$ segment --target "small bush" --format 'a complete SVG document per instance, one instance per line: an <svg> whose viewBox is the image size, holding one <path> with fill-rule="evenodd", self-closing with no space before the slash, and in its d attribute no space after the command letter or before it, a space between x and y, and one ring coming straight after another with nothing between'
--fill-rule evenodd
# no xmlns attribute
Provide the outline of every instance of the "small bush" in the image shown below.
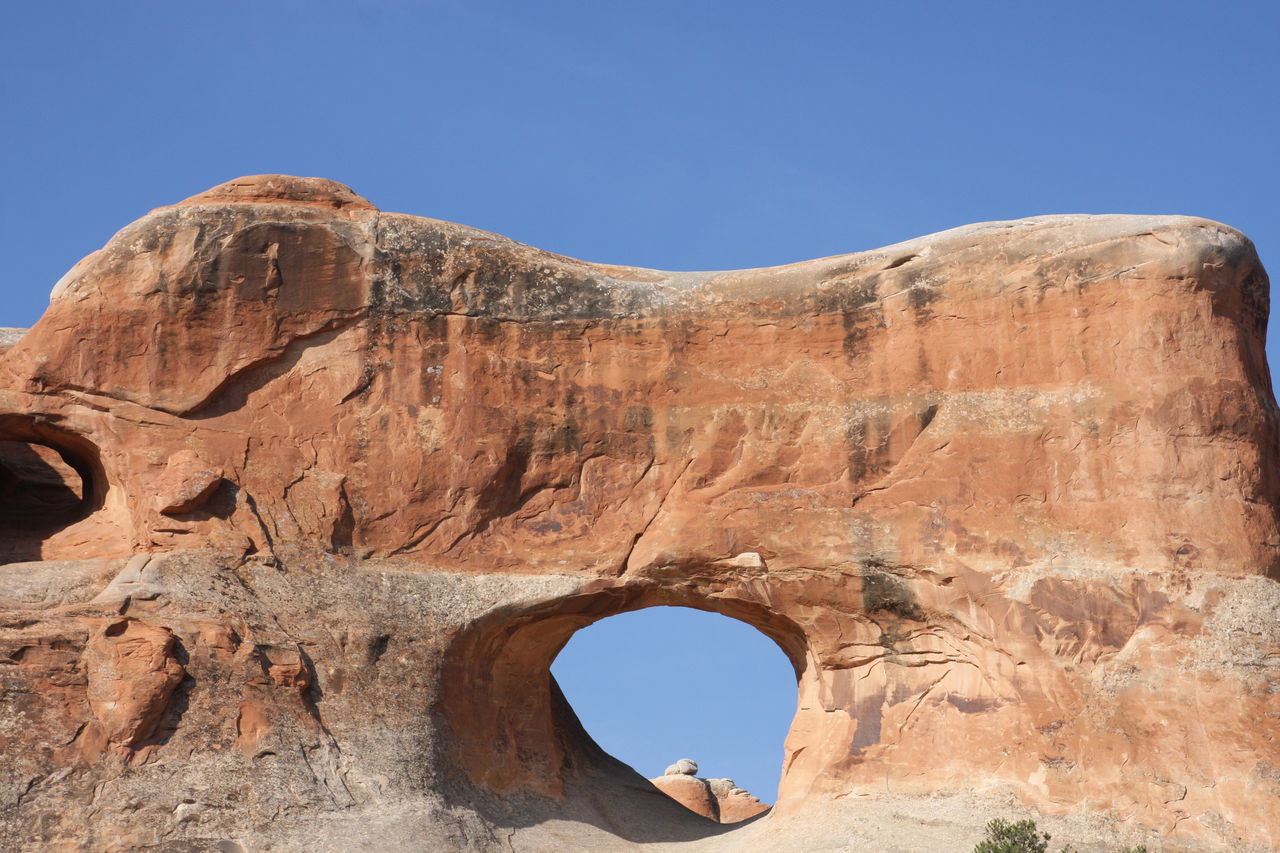
<svg viewBox="0 0 1280 853"><path fill-rule="evenodd" d="M1034 821L1026 820L1012 822L999 818L990 820L986 827L986 838L975 846L973 853L1046 853L1048 844L1051 837L1048 833L1040 833ZM1149 853L1148 848L1144 845L1122 848L1116 853ZM1077 853L1074 847L1068 843L1059 853Z"/></svg>
<svg viewBox="0 0 1280 853"><path fill-rule="evenodd" d="M986 837L975 846L973 853L1046 853L1050 834L1039 832L1034 821L1028 820L1010 822L1001 818L994 818L986 826Z"/></svg>

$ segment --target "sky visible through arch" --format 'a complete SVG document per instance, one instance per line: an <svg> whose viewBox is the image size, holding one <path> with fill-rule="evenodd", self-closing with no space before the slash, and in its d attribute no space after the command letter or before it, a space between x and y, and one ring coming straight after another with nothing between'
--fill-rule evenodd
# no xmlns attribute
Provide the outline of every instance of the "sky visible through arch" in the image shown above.
<svg viewBox="0 0 1280 853"><path fill-rule="evenodd" d="M667 766L686 756L698 762L700 776L711 778L729 777L765 802L774 803L783 757L783 743L796 710L797 686L793 667L776 643L746 623L722 615L681 607L659 606L612 616L578 631L553 663L552 672L585 728L604 749L648 778L661 775Z"/></svg>
<svg viewBox="0 0 1280 853"><path fill-rule="evenodd" d="M39 319L53 283L73 264L141 214L240 175L276 172L329 177L347 183L383 209L463 222L559 253L596 261L669 269L756 267L873 248L966 223L1052 213L1186 213L1223 221L1252 236L1265 263L1280 271L1280 96L1280 4L1273 2L955 2L721 2L681 0L567 2L239 0L206 3L69 1L0 4L0 89L5 107L0 163L6 202L0 210L0 326L27 326ZM749 702L722 720L726 728L757 723ZM780 741L761 745L780 762ZM715 776L740 772L706 765ZM1277 363L1274 329L1267 349Z"/></svg>

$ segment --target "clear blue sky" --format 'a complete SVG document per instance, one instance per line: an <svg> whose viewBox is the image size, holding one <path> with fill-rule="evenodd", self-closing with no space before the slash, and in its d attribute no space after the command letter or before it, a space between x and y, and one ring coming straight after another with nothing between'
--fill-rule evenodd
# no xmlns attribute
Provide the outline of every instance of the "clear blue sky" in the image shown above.
<svg viewBox="0 0 1280 853"><path fill-rule="evenodd" d="M1280 174L1276 159L1280 114L1280 2L960 2L731 2L600 0L561 2L255 0L251 2L11 2L0 4L0 85L5 103L0 325L30 326L43 310L51 284L72 264L140 214L238 175L271 172L327 176L349 184L382 208L465 222L570 256L669 269L714 269L774 264L882 245L968 222L1062 212L1188 213L1222 220L1252 236L1265 261L1280 266ZM749 700L715 722L720 730L756 713ZM762 744L776 776L780 745ZM744 771L707 764L707 771L746 778ZM582 711L596 700L573 693Z"/></svg>
<svg viewBox="0 0 1280 853"><path fill-rule="evenodd" d="M586 728L603 748L649 778L661 775L667 766L686 756L698 762L701 777L729 777L767 803L774 802L783 758L783 744L796 707L796 678L790 662L774 642L749 625L721 615L679 607L656 607L604 619L576 633L554 663L552 672Z"/></svg>

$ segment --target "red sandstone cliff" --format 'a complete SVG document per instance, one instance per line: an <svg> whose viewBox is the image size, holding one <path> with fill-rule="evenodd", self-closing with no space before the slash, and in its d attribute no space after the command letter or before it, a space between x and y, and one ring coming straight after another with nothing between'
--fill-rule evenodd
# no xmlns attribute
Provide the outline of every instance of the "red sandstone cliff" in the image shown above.
<svg viewBox="0 0 1280 853"><path fill-rule="evenodd" d="M751 831L840 798L1004 790L1046 814L1108 814L1187 849L1280 849L1280 550L1277 416L1263 351L1269 283L1248 240L1224 225L1187 217L1063 216L969 226L879 250L756 271L672 273L581 263L459 225L381 212L343 186L316 179L261 176L227 184L139 219L59 281L46 316L0 356L0 446L56 449L64 464L0 482L0 680L0 827L31 849L129 849L193 839L317 849L316 820L331 838L428 839L420 849L505 849L507 835L536 850L541 825L510 804L610 827L608 838L653 839L624 827L626 775L586 741L547 674L551 659L576 628L628 608L677 603L740 617L776 639L795 665L800 689L777 809ZM72 500L28 525L34 482Z"/></svg>

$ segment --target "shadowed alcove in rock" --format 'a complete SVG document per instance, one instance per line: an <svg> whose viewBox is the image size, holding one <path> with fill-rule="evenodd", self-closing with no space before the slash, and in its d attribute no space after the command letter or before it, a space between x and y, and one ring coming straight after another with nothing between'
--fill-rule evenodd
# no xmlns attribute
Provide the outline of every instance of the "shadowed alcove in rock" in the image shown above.
<svg viewBox="0 0 1280 853"><path fill-rule="evenodd" d="M0 417L0 542L0 562L41 559L43 539L85 519L101 506L107 482L101 471L97 449L80 437L27 417L13 415Z"/></svg>

